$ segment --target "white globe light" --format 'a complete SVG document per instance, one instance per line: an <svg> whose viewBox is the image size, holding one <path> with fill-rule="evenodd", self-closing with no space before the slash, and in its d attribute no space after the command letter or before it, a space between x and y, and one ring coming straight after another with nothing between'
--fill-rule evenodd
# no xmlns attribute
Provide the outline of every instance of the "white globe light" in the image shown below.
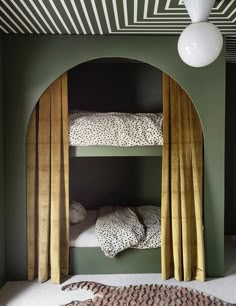
<svg viewBox="0 0 236 306"><path fill-rule="evenodd" d="M191 66L196 67L203 67L208 65L215 61L219 55L222 49L223 43L223 39L221 34L218 28L214 25L208 22L200 22L191 24L183 31L179 38L178 45L178 51L181 58L185 63Z"/></svg>

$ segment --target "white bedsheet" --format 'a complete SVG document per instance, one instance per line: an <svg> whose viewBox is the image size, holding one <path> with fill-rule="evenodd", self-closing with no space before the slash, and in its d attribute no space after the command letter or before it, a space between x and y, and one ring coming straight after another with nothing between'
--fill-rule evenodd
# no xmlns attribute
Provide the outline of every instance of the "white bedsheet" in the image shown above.
<svg viewBox="0 0 236 306"><path fill-rule="evenodd" d="M85 220L81 223L73 225L72 223L70 226L70 247L99 247L96 236L95 225L97 217L97 210L87 210L87 215Z"/></svg>

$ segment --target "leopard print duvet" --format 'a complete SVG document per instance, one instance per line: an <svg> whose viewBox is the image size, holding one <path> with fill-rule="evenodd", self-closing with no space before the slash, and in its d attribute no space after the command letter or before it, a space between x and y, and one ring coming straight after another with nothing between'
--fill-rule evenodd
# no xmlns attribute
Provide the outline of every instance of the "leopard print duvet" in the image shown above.
<svg viewBox="0 0 236 306"><path fill-rule="evenodd" d="M116 113L112 112L108 113L82 112L74 112L69 115L69 140L70 146L121 146L125 147L138 146L143 146L162 145L163 141L162 126L163 118L162 114L146 113Z"/></svg>

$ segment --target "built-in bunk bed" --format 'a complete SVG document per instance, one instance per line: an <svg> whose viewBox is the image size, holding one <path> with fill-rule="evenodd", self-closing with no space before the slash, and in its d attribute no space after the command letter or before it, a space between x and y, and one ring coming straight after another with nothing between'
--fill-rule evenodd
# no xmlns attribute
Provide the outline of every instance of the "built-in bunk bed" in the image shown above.
<svg viewBox="0 0 236 306"><path fill-rule="evenodd" d="M134 112L135 108L130 112L126 112L129 108L122 106L114 112L108 111L102 103L95 108L89 106L89 102L79 111L72 99L82 101L83 94L79 97L75 88L82 86L80 74L86 75L81 67L68 73L69 105L70 183L70 217L71 221L70 232L70 274L138 273L151 273L160 272L160 260L161 256L160 247L161 240L160 223L160 195L162 146L163 140L161 107L155 107L153 112L140 112L139 110L150 110L150 107L136 108L139 112ZM90 73L95 71L105 71L119 67L117 74L126 67L130 74L142 71L142 77L152 77L153 86L159 93L153 103L155 103L158 96L162 96L161 87L161 72L153 68L149 71L147 65L136 63L124 63L113 59L112 62L95 62L83 67ZM133 189L133 193L139 193L138 189L142 189L142 184L150 185L144 192L145 196L137 198L137 202L126 192L121 192L121 197L112 201L112 189L114 184L119 184L116 189ZM141 173L140 186L133 186L134 175L128 176L137 166L144 169ZM147 194L150 189L152 194L158 190L158 200ZM104 188L102 197L97 189L97 184ZM108 178L103 175L107 168L110 174ZM111 182L116 175L121 177L117 180ZM158 87L154 85L158 77L159 82ZM97 100L106 99L102 94ZM113 106L108 108L110 110L117 109ZM79 212L82 217L76 218ZM126 178L122 181L122 173ZM110 197L103 196L110 193ZM83 180L88 181L87 185ZM139 92L135 86L135 91ZM132 170L127 170L129 166Z"/></svg>

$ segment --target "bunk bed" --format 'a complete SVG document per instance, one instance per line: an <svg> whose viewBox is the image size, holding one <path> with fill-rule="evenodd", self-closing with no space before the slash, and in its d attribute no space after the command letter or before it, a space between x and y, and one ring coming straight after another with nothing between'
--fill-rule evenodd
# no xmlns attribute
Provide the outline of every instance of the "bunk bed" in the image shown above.
<svg viewBox="0 0 236 306"><path fill-rule="evenodd" d="M67 73L56 80L45 92L39 101L39 106L34 109L29 123L26 146L27 154L27 185L28 273L29 279L33 279L38 266L40 272L39 281L44 282L51 273L53 282L58 283L61 275L68 271L68 256L70 251L70 274L156 273L161 271L161 248L137 249L135 244L111 258L105 255L95 239L94 230L98 220L96 216L79 231L72 232L77 228L71 226L71 241L68 241L68 201L82 201L88 211L97 205L98 209L107 204L112 208L119 206L140 208L143 204L157 207L163 205L162 215L170 221L162 223L162 259L163 275L166 279L173 273L172 250L178 253L179 247L186 247L196 235L196 230L185 224L193 233L189 240L183 241L177 237L176 243L168 240L172 225L176 223L176 217L169 214L173 207L177 210L183 201L189 200L190 206L196 206L198 214L202 214L202 165L203 161L202 150L202 129L197 113L187 95L182 96L183 90L165 74L165 87L169 92L161 98L156 100L157 91L151 100L155 107L148 106L146 91L142 96L142 108L136 107L130 108L132 99L124 98L114 99L121 90L120 85L115 91L111 88L111 97L104 102L104 96L97 93L90 84L90 72L85 95L72 99L74 93L81 93L85 83L75 80L76 87L71 89L67 99ZM78 104L82 110L88 110L85 117L93 116L92 112L98 109L105 112L111 110L132 112L128 117L137 116L144 111L153 112L151 116L164 110L165 116L165 140L170 141L171 147L165 143L163 149L163 166L162 162L162 146L163 138L159 137L159 142L153 141L153 129L146 126L140 129L134 124L130 132L136 136L126 142L126 128L122 122L124 113L121 113L122 136L119 140L111 134L120 134L119 130L110 125L117 121L110 120L104 143L100 142L101 138L95 134L107 124L101 123L97 128L90 124L81 125L76 131L77 142L73 143L74 139L70 136L70 160L68 156L68 123L67 108L72 113ZM193 270L197 278L203 280L205 275L204 262L202 222L199 218L197 224L191 209L182 212L192 218L199 228L199 246L195 253L197 261L192 263L194 267L188 267L187 275L193 275ZM197 178L198 184L197 193L192 194L194 188L185 184L183 198L169 201L173 192L178 189L181 169L186 171L193 184ZM52 230L51 235L38 235L34 222L39 223L39 228L43 233L45 222L50 225ZM51 258L46 250L44 260L39 262L37 253L42 252L46 244L55 252ZM183 109L170 119L170 104L178 108L180 103ZM136 90L139 83L135 83L133 100L135 107L141 102L137 98ZM174 97L183 97L183 101L170 99L170 83L173 88ZM88 103L87 91L93 91L92 104ZM178 178L175 182L176 187L170 186L170 177ZM187 118L186 125L180 125L176 131L176 122L181 122ZM137 131L148 132L141 141ZM88 229L93 239L88 239L88 235L83 235ZM77 240L78 235L83 237L83 243ZM178 133L184 135L186 139L179 139ZM46 214L38 213L42 207ZM194 160L188 157L194 152ZM107 88L107 83L102 80L102 84ZM85 180L96 176L96 180ZM168 165L170 157L173 165ZM130 86L129 78L125 83ZM152 185L150 190L145 184ZM100 186L103 193L99 196ZM181 269L174 269L181 274ZM177 280L183 275L176 275ZM51 259L48 266L48 255ZM114 144L108 142L115 139ZM62 259L58 266L58 258ZM117 83L112 79L112 85ZM61 116L56 114L61 110ZM131 111L141 111L138 114ZM89 125L89 130L83 127ZM59 248L53 248L56 243ZM164 108L161 106L164 99ZM159 134L163 131L160 127ZM79 142L84 138L85 142ZM147 171L144 171L144 163ZM78 135L82 131L83 135Z"/></svg>
<svg viewBox="0 0 236 306"><path fill-rule="evenodd" d="M115 135L120 134L116 131L120 128L120 114L112 113L103 114L102 126L101 121L90 123L97 115L101 117L101 113L80 113L76 112L69 114L69 124L70 158L91 157L162 157L162 114L131 114L125 114L128 119L125 125L124 114L121 114L122 118L122 127L126 137L129 132L127 125L133 129L133 124L135 119L137 125L137 116L141 117L142 127L136 126L140 133L132 138L132 134L129 144L121 145L117 145L121 139L117 139L113 144L110 137L108 145L106 136L102 139L93 134L106 125L108 131L112 129ZM157 273L161 271L161 252L160 247L145 249L129 248L119 253L113 258L106 257L101 249L96 238L96 230L95 230L98 212L95 210L87 210L87 215L86 222L82 222L81 224L71 225L70 230L70 274L106 274L129 273ZM157 128L156 137L153 141L153 134L149 140L146 132L153 123ZM81 134L77 134L82 131L82 127L86 127ZM106 134L103 129L101 133ZM110 126L112 116L112 126ZM140 142L140 134L142 133ZM137 142L135 138L139 138ZM81 122L78 122L78 117ZM96 138L96 143L93 142Z"/></svg>

